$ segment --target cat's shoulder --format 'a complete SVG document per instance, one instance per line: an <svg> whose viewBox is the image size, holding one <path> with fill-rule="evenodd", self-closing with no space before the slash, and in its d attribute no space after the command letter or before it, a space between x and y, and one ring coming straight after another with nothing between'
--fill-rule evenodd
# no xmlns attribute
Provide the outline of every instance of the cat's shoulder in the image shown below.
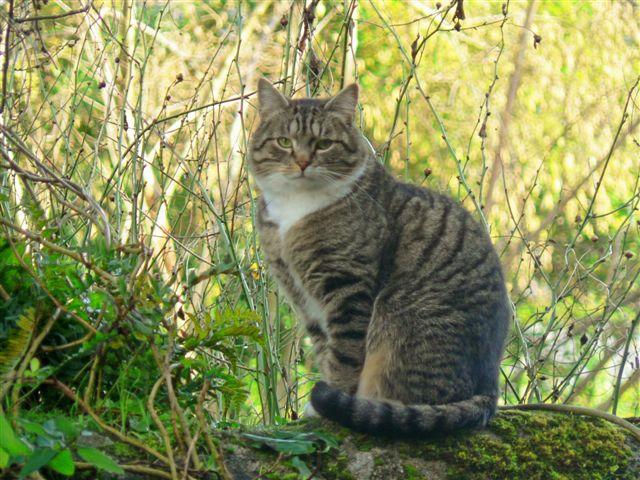
<svg viewBox="0 0 640 480"><path fill-rule="evenodd" d="M403 182L396 180L391 202L392 210L395 210L394 215L398 216L402 214L411 215L411 212L421 211L440 210L444 209L452 215L461 216L472 218L471 214L460 202L449 195L423 186Z"/></svg>

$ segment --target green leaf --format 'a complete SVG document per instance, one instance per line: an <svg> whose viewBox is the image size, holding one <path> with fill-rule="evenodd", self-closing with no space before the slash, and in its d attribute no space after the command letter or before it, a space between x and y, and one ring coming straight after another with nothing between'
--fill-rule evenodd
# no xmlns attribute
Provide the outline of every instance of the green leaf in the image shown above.
<svg viewBox="0 0 640 480"><path fill-rule="evenodd" d="M31 359L30 363L30 367L31 371L35 372L38 370L39 370L41 364L39 360L40 359L34 358Z"/></svg>
<svg viewBox="0 0 640 480"><path fill-rule="evenodd" d="M67 476L70 476L74 474L75 470L75 464L74 464L71 452L69 449L65 449L53 458L47 465L60 474Z"/></svg>
<svg viewBox="0 0 640 480"><path fill-rule="evenodd" d="M74 424L72 420L66 417L56 417L54 421L55 426L57 430L63 433L65 440L70 441L76 438L80 434L80 430L77 425Z"/></svg>
<svg viewBox="0 0 640 480"><path fill-rule="evenodd" d="M22 418L16 420L24 431L30 433L44 437L49 437L49 434L41 424Z"/></svg>
<svg viewBox="0 0 640 480"><path fill-rule="evenodd" d="M125 474L124 470L109 456L94 448L83 448L78 448L77 452L80 457L97 468L115 474Z"/></svg>
<svg viewBox="0 0 640 480"><path fill-rule="evenodd" d="M291 459L291 464L297 469L300 474L302 478L310 478L312 477L312 473L304 461L299 458L301 457L296 456Z"/></svg>
<svg viewBox="0 0 640 480"><path fill-rule="evenodd" d="M243 436L268 446L278 452L294 455L310 454L316 451L316 447L315 442L301 439L290 439L269 437L245 433Z"/></svg>
<svg viewBox="0 0 640 480"><path fill-rule="evenodd" d="M1 447L0 448L0 469L6 468L9 464L10 455Z"/></svg>
<svg viewBox="0 0 640 480"><path fill-rule="evenodd" d="M20 479L24 478L34 472L38 470L45 465L56 456L57 452L55 450L48 448L37 448L33 453L28 459L26 463L21 470L19 474Z"/></svg>
<svg viewBox="0 0 640 480"><path fill-rule="evenodd" d="M9 455L14 456L28 455L31 451L25 443L16 435L6 417L0 413L0 443Z"/></svg>

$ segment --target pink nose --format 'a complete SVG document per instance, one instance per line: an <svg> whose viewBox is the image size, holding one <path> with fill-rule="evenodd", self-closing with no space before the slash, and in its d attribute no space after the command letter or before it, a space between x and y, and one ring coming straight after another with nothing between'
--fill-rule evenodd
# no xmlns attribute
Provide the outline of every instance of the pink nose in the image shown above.
<svg viewBox="0 0 640 480"><path fill-rule="evenodd" d="M307 160L297 160L296 162L303 173L309 165L311 163Z"/></svg>

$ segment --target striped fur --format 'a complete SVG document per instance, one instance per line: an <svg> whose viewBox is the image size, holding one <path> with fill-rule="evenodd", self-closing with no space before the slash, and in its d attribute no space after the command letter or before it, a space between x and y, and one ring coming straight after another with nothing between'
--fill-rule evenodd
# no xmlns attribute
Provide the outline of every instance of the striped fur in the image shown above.
<svg viewBox="0 0 640 480"><path fill-rule="evenodd" d="M258 225L262 248L273 274L298 313L314 343L318 367L325 381L317 384L310 399L317 413L360 431L405 436L485 425L494 413L498 391L498 369L511 313L500 263L487 234L465 209L446 196L394 180L374 158L369 144L353 124L358 87L350 86L331 99L286 99L263 80L259 86L261 122L250 140L249 167L263 194L259 202Z"/></svg>

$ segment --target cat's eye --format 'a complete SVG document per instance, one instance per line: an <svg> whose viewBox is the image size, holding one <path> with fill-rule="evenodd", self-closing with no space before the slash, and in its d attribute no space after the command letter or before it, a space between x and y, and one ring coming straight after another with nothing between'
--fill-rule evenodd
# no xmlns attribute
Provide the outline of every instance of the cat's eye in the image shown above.
<svg viewBox="0 0 640 480"><path fill-rule="evenodd" d="M334 142L332 140L326 139L321 139L316 142L316 148L319 150L326 150L332 146Z"/></svg>
<svg viewBox="0 0 640 480"><path fill-rule="evenodd" d="M284 137L279 137L277 140L277 142L280 147L288 149L292 147L292 143L291 139Z"/></svg>

